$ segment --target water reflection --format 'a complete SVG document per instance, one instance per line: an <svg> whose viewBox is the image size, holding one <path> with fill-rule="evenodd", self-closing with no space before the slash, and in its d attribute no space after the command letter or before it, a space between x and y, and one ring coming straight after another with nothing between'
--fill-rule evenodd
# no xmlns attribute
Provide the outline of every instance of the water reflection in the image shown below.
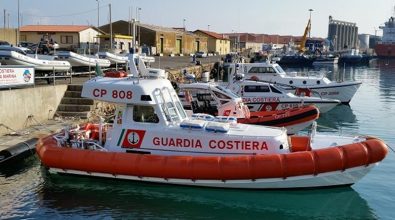
<svg viewBox="0 0 395 220"><path fill-rule="evenodd" d="M385 103L394 103L395 101L395 83L394 85L395 79L395 60L379 60L378 66L380 67L380 78L379 82L380 90L380 96L381 100ZM388 65L382 64L384 62L388 62Z"/></svg>
<svg viewBox="0 0 395 220"><path fill-rule="evenodd" d="M317 121L318 127L318 131L332 131L336 130L338 131L343 129L348 130L358 130L358 127L357 118L353 111L349 105L339 105L335 107L335 108L328 112L324 114L320 115L319 119Z"/></svg>
<svg viewBox="0 0 395 220"><path fill-rule="evenodd" d="M31 156L27 158L13 163L7 164L4 166L0 166L0 178L2 177L6 178L10 177L14 175L20 174L24 172L28 169L35 163L36 159L36 157L35 156Z"/></svg>
<svg viewBox="0 0 395 220"><path fill-rule="evenodd" d="M383 59L376 59L372 61L370 66L372 66L381 70L395 70L395 59L390 59L387 58Z"/></svg>
<svg viewBox="0 0 395 220"><path fill-rule="evenodd" d="M133 182L101 179L91 179L82 177L56 176L45 177L45 184L38 194L40 202L45 209L49 209L46 214L50 213L54 216L69 215L85 217L94 216L118 218L147 218L151 217L160 218L189 218L198 219L203 218L216 219L225 217L234 219L249 218L260 218L264 215L266 219L328 219L332 218L343 219L375 219L374 215L364 199L350 187L332 189L288 191L255 191L213 189L138 183ZM39 217L34 215L31 217Z"/></svg>

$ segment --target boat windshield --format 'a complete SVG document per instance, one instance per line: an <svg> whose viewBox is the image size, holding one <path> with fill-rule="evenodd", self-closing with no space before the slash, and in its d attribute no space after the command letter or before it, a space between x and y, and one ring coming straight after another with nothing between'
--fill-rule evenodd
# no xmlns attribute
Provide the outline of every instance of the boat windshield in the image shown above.
<svg viewBox="0 0 395 220"><path fill-rule="evenodd" d="M275 66L274 66L278 73L285 73L285 71L280 67L282 66L277 65Z"/></svg>
<svg viewBox="0 0 395 220"><path fill-rule="evenodd" d="M232 98L237 98L240 97L233 92L232 91L221 86L217 86L214 88L216 88Z"/></svg>
<svg viewBox="0 0 395 220"><path fill-rule="evenodd" d="M174 102L167 102L161 105L161 107L165 115L167 121L179 122L187 117L186 113L181 104L178 100L177 102L173 103Z"/></svg>
<svg viewBox="0 0 395 220"><path fill-rule="evenodd" d="M284 85L284 87L282 86L280 86L272 84L270 86L272 92L282 94L286 94L290 91L286 91L286 88L289 88L289 86Z"/></svg>

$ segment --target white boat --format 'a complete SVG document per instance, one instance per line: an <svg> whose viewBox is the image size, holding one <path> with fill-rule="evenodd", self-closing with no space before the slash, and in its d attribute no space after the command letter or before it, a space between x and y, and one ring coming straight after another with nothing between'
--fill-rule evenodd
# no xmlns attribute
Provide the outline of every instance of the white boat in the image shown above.
<svg viewBox="0 0 395 220"><path fill-rule="evenodd" d="M128 61L128 54L125 55L115 54L108 52L98 52L98 57L102 59L106 59L110 61L112 65L118 64L119 65L126 64Z"/></svg>
<svg viewBox="0 0 395 220"><path fill-rule="evenodd" d="M25 65L34 66L35 70L38 71L47 71L64 72L69 71L71 67L70 63L66 61L48 60L44 59L40 59L28 56L23 50L19 50L18 48L14 47L1 47L0 50L0 62L4 65Z"/></svg>
<svg viewBox="0 0 395 220"><path fill-rule="evenodd" d="M129 58L129 54L115 54L108 52L98 52L98 57L103 59L107 59L110 60L112 66L113 65L119 64L118 65L126 64L127 61L128 63ZM145 54L138 54L138 57L144 61L142 62L149 63L155 62L155 58L153 57L146 56Z"/></svg>
<svg viewBox="0 0 395 220"><path fill-rule="evenodd" d="M39 139L36 150L43 166L51 173L57 173L119 179L157 183L226 188L263 189L326 187L353 184L365 175L386 156L388 149L384 142L379 139L361 136L355 137L324 135L315 134L314 129L310 136L287 136L285 129L241 124L231 121L189 118L169 80L149 77L150 70L138 73L132 62L131 69L134 76L141 75L145 78L115 78L97 77L84 83L82 96L117 104L113 125L95 124L87 124L74 128L66 128L61 132Z"/></svg>
<svg viewBox="0 0 395 220"><path fill-rule="evenodd" d="M266 62L264 63L245 63L231 64L228 66L231 76L244 74L244 78L264 81L280 85L285 85L287 89L295 91L295 88L309 89L313 92L310 94L325 98L337 99L344 103L349 103L361 84L361 82L355 81L351 81L337 82L329 80L326 76L298 76L294 73L286 73L278 64Z"/></svg>
<svg viewBox="0 0 395 220"><path fill-rule="evenodd" d="M281 110L298 107L309 105L315 105L319 109L320 113L325 113L329 111L341 103L339 100L307 96L298 96L276 85L265 82L248 80L236 80L230 84L226 87L241 97L244 103L248 105L251 111L266 111Z"/></svg>
<svg viewBox="0 0 395 220"><path fill-rule="evenodd" d="M73 68L84 67L90 67L88 66L95 67L97 63L99 66L103 68L108 67L112 64L111 63L110 61L106 59L102 59L95 57L86 56L82 55L69 51L59 51L58 50L56 59L58 60L62 60L70 62L70 63Z"/></svg>
<svg viewBox="0 0 395 220"><path fill-rule="evenodd" d="M284 110L257 112L251 112L247 106L243 103L241 98L229 90L215 83L210 82L206 83L202 82L197 83L179 84L179 96L184 108L192 111L193 116L200 113L219 116L223 116L223 120L229 120L232 118L239 123L281 127L285 127L287 130L287 134L294 134L311 125L319 117L319 110L314 106L309 106Z"/></svg>

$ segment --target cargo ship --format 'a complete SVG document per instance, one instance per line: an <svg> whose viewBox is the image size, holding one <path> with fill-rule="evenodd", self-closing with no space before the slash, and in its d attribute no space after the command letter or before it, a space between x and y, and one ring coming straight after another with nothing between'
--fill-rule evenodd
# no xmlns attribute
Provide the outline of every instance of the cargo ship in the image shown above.
<svg viewBox="0 0 395 220"><path fill-rule="evenodd" d="M375 51L378 57L390 57L395 58L395 24L394 17L390 17L388 21L387 22L386 21L384 26L380 26L380 30L381 28L383 30L383 34L382 41L377 43L375 47Z"/></svg>

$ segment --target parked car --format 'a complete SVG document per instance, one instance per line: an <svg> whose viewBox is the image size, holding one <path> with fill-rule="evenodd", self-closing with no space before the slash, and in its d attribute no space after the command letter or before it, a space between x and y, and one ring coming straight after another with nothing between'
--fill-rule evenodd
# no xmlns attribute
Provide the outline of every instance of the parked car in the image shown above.
<svg viewBox="0 0 395 220"><path fill-rule="evenodd" d="M10 46L10 44L6 41L0 41L0 45Z"/></svg>
<svg viewBox="0 0 395 220"><path fill-rule="evenodd" d="M23 47L29 48L35 45L34 43L30 42L21 41L19 44L22 48Z"/></svg>
<svg viewBox="0 0 395 220"><path fill-rule="evenodd" d="M207 53L199 51L200 52L196 52L195 55L197 58L203 58L207 57Z"/></svg>

